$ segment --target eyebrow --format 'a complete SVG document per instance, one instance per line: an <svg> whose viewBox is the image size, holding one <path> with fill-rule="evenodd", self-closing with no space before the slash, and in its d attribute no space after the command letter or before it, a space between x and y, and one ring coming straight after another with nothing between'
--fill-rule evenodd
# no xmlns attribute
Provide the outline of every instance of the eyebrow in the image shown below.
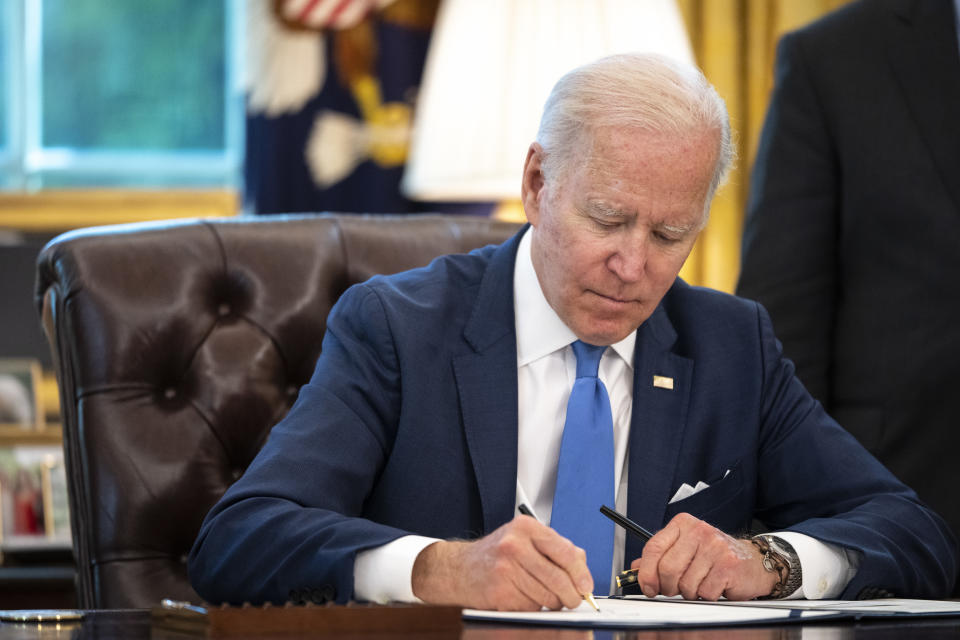
<svg viewBox="0 0 960 640"><path fill-rule="evenodd" d="M615 207L603 201L595 200L588 201L586 207L590 214L603 216L609 218L629 218L631 214ZM673 233L685 235L696 230L696 225L692 224L684 225L676 225L665 223L659 223L654 226L660 229Z"/></svg>
<svg viewBox="0 0 960 640"><path fill-rule="evenodd" d="M592 213L606 217L619 217L617 218L629 217L629 214L602 201L589 201L586 208Z"/></svg>
<svg viewBox="0 0 960 640"><path fill-rule="evenodd" d="M659 224L658 227L672 233L683 234L687 234L695 229L695 225L679 225L663 224Z"/></svg>

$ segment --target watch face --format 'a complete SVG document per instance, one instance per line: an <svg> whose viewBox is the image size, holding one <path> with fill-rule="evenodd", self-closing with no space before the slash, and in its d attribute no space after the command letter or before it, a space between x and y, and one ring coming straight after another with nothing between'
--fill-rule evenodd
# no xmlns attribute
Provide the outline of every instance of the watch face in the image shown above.
<svg viewBox="0 0 960 640"><path fill-rule="evenodd" d="M777 538L770 536L764 536L765 541L767 542L771 550L772 551L779 554L783 554L785 549L779 544L779 540Z"/></svg>
<svg viewBox="0 0 960 640"><path fill-rule="evenodd" d="M767 571L776 572L780 579L769 596L765 596L760 599L776 599L789 596L798 589L802 582L802 568L796 553L788 542L770 535L759 535L755 537L762 539L766 547L762 560L762 564ZM758 545L762 552L764 546Z"/></svg>
<svg viewBox="0 0 960 640"><path fill-rule="evenodd" d="M789 550L783 545L779 539L771 537L766 538L771 553L776 555L789 565L789 558L792 552L792 548Z"/></svg>

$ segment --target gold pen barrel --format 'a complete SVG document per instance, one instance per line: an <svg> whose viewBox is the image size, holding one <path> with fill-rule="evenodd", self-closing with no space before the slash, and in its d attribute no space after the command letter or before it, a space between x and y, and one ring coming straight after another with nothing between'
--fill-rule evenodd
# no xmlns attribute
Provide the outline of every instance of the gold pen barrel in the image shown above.
<svg viewBox="0 0 960 640"><path fill-rule="evenodd" d="M621 572L616 578L618 588L622 589L626 586L632 585L638 582L636 569L632 569Z"/></svg>

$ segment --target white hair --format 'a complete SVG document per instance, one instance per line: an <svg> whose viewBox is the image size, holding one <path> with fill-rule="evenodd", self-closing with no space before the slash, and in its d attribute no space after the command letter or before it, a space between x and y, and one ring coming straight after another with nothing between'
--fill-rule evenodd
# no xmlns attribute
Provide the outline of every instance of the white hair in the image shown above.
<svg viewBox="0 0 960 640"><path fill-rule="evenodd" d="M712 130L720 132L717 161L707 200L705 214L714 193L726 178L736 154L725 103L699 70L661 55L644 53L611 55L570 71L556 83L546 102L536 140L543 149L542 169L545 180L564 177L578 156L581 145L590 141L594 132L602 128L634 128L647 131L671 133L681 137Z"/></svg>

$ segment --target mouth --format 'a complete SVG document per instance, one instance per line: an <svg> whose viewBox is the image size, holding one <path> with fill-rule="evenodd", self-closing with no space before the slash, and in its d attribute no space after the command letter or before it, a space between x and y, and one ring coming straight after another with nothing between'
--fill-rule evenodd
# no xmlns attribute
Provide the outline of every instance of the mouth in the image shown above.
<svg viewBox="0 0 960 640"><path fill-rule="evenodd" d="M594 295L611 304L618 305L627 305L639 302L634 299L625 299L612 296L605 295L600 293L596 291L590 290Z"/></svg>

